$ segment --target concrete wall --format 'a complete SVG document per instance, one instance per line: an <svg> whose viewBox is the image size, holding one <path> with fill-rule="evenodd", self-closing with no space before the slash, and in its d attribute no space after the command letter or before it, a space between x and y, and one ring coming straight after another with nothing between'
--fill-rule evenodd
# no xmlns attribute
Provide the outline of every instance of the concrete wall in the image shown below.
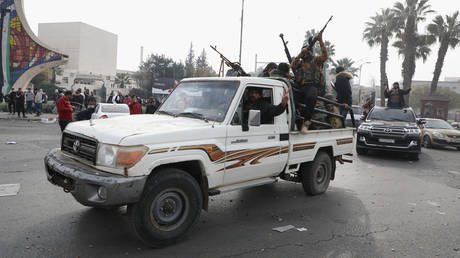
<svg viewBox="0 0 460 258"><path fill-rule="evenodd" d="M118 36L114 34L84 23L78 22L71 22L69 23L42 23L38 25L38 37L43 41L56 47L66 53L70 56L69 64L64 67L65 70L71 70L79 73L88 74L97 74L109 76L115 76L117 63L117 46Z"/></svg>

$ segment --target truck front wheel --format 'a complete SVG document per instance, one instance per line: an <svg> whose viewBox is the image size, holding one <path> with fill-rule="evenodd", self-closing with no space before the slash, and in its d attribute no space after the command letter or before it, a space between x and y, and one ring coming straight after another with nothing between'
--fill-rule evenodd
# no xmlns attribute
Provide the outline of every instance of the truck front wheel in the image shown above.
<svg viewBox="0 0 460 258"><path fill-rule="evenodd" d="M319 152L316 156L314 161L307 164L303 164L301 167L301 180L304 191L309 195L316 195L324 193L327 189L329 185L331 176L332 168L332 162L330 157L327 153L323 152Z"/></svg>
<svg viewBox="0 0 460 258"><path fill-rule="evenodd" d="M202 194L198 183L191 175L179 169L169 168L157 172L153 177L149 179L145 187L142 198L139 202L128 207L128 213L131 226L136 235L147 245L157 248L169 245L180 240L195 223L198 219L201 211L202 203Z"/></svg>

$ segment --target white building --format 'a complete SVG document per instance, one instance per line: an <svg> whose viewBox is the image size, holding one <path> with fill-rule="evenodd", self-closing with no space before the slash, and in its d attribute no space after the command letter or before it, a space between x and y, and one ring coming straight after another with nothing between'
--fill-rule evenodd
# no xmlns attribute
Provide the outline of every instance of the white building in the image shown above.
<svg viewBox="0 0 460 258"><path fill-rule="evenodd" d="M57 86L69 89L87 88L91 90L97 89L104 85L108 89L114 86L117 63L117 52L118 36L112 33L81 22L70 22L66 23L40 23L38 26L38 38L44 42L54 46L58 49L69 55L69 62L63 68L63 72L62 76L57 76Z"/></svg>

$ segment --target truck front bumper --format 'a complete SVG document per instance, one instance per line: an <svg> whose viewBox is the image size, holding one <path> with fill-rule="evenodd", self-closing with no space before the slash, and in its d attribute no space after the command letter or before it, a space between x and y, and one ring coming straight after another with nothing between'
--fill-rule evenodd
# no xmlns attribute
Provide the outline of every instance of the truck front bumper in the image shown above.
<svg viewBox="0 0 460 258"><path fill-rule="evenodd" d="M93 168L69 157L64 154L58 148L49 152L44 159L45 166L48 180L53 184L64 188L64 191L70 192L77 201L86 206L99 207L110 207L123 205L137 202L142 194L147 176L133 177L128 177L107 173Z"/></svg>

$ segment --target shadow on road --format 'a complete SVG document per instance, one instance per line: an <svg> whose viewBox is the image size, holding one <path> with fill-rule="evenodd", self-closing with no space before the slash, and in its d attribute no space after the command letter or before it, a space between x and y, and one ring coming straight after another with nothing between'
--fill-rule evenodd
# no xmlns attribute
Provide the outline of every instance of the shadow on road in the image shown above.
<svg viewBox="0 0 460 258"><path fill-rule="evenodd" d="M25 255L51 257L58 257L118 256L123 255L157 257L229 257L242 255L249 257L257 256L270 257L346 257L350 256L379 257L373 234L389 230L384 225L372 224L363 203L352 192L345 189L331 187L326 194L308 198L304 193L300 184L281 182L274 185L268 185L221 195L212 198L209 212L203 212L201 218L185 240L175 245L161 249L150 249L135 238L129 229L126 216L114 211L97 210L90 208L83 208L70 213L61 214L26 229L24 234L34 232L42 237L33 239L31 249L26 250ZM272 228L286 225L292 225L298 228L305 227L308 231L300 232L294 229L283 233L274 232ZM20 236L9 246L21 248L23 240Z"/></svg>

